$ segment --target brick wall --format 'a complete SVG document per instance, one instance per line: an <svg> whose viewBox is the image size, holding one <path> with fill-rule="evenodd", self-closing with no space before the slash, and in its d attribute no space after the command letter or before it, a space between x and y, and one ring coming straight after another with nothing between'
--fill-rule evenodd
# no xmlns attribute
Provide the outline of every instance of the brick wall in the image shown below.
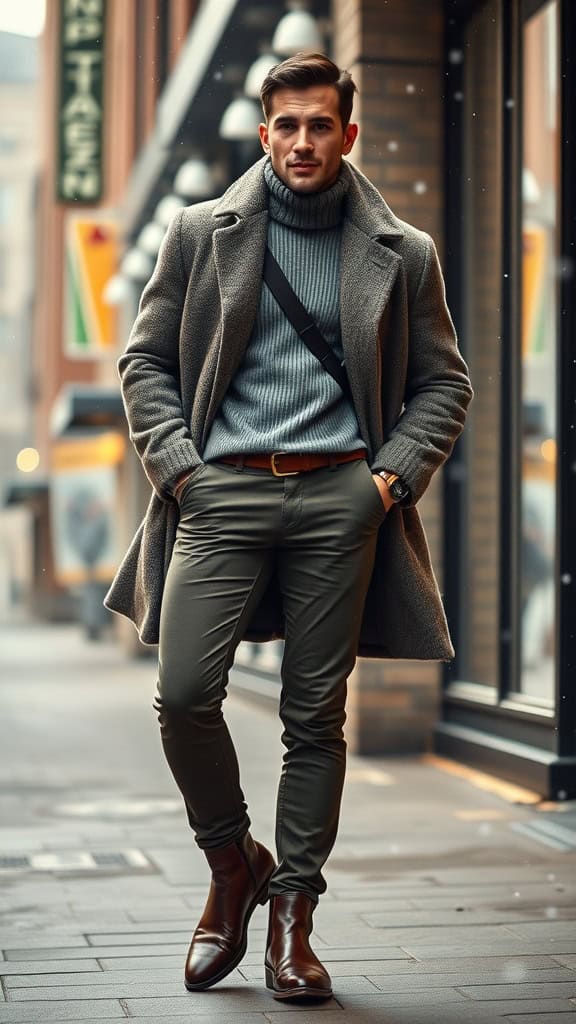
<svg viewBox="0 0 576 1024"><path fill-rule="evenodd" d="M432 235L442 256L443 172L443 13L441 0L333 0L333 59L351 72L361 94L355 98L354 119L360 126L360 135L350 158L372 180L396 214ZM440 671L436 663L359 660L349 682L347 738L351 751L368 754L426 750L438 714ZM440 480L437 475L420 505L436 571L440 574L441 524Z"/></svg>
<svg viewBox="0 0 576 1024"><path fill-rule="evenodd" d="M499 552L500 393L502 270L500 257L502 213L501 189L502 171L501 134L502 87L499 74L500 62L493 58L499 47L498 3L489 0L469 22L464 54L463 115L466 160L463 177L465 226L466 350L476 394L466 433L469 464L473 469L468 478L468 516L469 532L465 574L468 585L464 596L468 622L465 667L467 679L495 686L498 679Z"/></svg>

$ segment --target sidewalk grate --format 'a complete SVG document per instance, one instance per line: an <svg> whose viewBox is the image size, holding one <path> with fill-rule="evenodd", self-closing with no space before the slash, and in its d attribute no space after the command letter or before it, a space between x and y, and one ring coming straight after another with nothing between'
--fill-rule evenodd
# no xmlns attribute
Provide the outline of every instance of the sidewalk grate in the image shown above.
<svg viewBox="0 0 576 1024"><path fill-rule="evenodd" d="M105 871L125 874L142 873L155 873L157 869L147 856L139 849L126 849L118 851L104 851L92 852L80 850L67 850L63 852L0 855L0 872L11 871L33 871L68 872L92 874Z"/></svg>

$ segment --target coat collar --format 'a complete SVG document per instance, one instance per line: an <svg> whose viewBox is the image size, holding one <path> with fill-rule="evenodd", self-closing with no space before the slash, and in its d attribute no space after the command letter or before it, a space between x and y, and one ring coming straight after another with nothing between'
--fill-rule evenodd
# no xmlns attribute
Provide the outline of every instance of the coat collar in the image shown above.
<svg viewBox="0 0 576 1024"><path fill-rule="evenodd" d="M394 214L375 187L363 173L347 160L342 160L343 171L349 178L349 186L346 201L346 218L370 238L377 240L395 239L402 238L404 234L402 223ZM235 216L244 220L268 209L268 189L264 178L263 169L269 157L264 156L230 186L218 201L213 211L214 217Z"/></svg>

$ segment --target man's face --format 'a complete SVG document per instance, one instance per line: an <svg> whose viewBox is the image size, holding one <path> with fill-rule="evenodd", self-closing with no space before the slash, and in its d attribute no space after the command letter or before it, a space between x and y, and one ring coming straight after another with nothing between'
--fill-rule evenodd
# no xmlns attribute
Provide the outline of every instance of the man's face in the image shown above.
<svg viewBox="0 0 576 1024"><path fill-rule="evenodd" d="M287 186L297 193L312 193L322 191L330 187L337 180L340 170L341 156L349 153L359 130L357 124L349 124L344 130L340 116L338 92L334 86L317 85L302 89L281 88L272 95L272 107L267 124L260 124L259 131L264 151L270 155L274 170Z"/></svg>

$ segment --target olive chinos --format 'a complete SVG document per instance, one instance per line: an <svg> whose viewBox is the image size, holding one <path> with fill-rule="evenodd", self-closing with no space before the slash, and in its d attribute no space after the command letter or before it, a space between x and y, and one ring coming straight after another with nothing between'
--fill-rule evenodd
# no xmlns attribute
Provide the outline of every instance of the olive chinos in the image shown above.
<svg viewBox="0 0 576 1024"><path fill-rule="evenodd" d="M366 461L358 460L281 478L259 469L207 462L195 471L180 493L180 518L161 609L158 692L155 701L164 753L184 799L189 822L201 848L220 847L243 835L250 827L235 750L221 711L236 647L275 570L283 598L285 631L280 708L285 749L278 794L276 824L277 867L270 882L270 894L303 891L316 902L327 886L321 872L336 839L345 768L344 722L347 679L354 665L363 609L373 567L377 533L387 513Z"/></svg>

